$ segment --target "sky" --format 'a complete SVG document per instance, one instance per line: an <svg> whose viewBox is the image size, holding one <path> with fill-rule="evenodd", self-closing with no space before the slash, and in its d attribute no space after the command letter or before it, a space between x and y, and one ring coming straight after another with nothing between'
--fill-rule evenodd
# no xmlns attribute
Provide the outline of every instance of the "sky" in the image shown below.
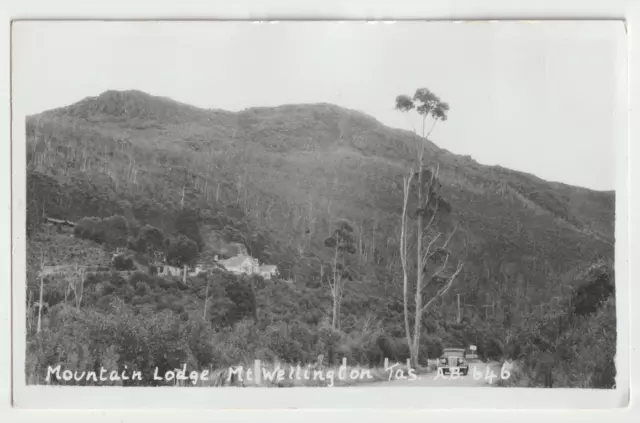
<svg viewBox="0 0 640 423"><path fill-rule="evenodd" d="M403 23L305 22L255 23L239 22L20 22L13 25L13 104L16 115L27 115L70 104L105 91L136 89L205 108L236 110L258 106L327 102L367 113L388 126L410 130L418 120L393 110L396 95L412 95L418 87L429 88L451 106L447 121L438 124L430 137L437 145L457 154L469 155L482 164L496 165L532 173L542 178L600 190L615 189L617 149L626 141L626 36L623 24L610 22L407 22Z"/></svg>

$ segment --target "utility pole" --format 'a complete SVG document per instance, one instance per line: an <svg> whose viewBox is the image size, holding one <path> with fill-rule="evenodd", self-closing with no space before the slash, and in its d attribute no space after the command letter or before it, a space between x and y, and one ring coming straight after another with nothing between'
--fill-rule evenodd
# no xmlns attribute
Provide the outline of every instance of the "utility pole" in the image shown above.
<svg viewBox="0 0 640 423"><path fill-rule="evenodd" d="M457 294L457 307L458 311L457 318L457 323L459 324L461 321L461 317L460 300L460 294Z"/></svg>

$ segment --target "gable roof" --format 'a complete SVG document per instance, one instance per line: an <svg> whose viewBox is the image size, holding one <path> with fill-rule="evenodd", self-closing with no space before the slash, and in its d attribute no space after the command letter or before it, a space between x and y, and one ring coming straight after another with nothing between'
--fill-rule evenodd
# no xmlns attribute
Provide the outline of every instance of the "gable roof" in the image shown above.
<svg viewBox="0 0 640 423"><path fill-rule="evenodd" d="M242 265L245 262L249 259L250 261L252 257L240 255L230 258L231 259L221 261L221 264L228 266L234 267Z"/></svg>

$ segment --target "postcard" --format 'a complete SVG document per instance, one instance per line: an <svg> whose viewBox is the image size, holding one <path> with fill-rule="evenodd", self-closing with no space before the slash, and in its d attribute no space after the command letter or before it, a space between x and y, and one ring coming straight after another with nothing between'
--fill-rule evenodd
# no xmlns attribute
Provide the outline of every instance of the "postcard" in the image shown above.
<svg viewBox="0 0 640 423"><path fill-rule="evenodd" d="M14 400L20 408L150 407L231 408L528 408L608 408L625 406L628 399L628 296L626 242L627 69L625 24L613 21L396 22L18 21L13 26L13 224Z"/></svg>

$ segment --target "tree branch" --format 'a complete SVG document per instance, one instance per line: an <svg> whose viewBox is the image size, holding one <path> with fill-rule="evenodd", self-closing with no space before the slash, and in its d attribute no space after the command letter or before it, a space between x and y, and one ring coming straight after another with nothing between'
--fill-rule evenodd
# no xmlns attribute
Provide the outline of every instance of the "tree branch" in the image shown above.
<svg viewBox="0 0 640 423"><path fill-rule="evenodd" d="M426 136L426 138L428 138L434 129L435 126L438 120L439 119L434 119L434 120L430 129Z"/></svg>
<svg viewBox="0 0 640 423"><path fill-rule="evenodd" d="M433 245L439 238L442 234L443 233L438 233L427 246L425 254L424 253L421 265L424 268L428 259L430 256L430 250Z"/></svg>
<svg viewBox="0 0 640 423"><path fill-rule="evenodd" d="M456 225L453 230L450 234L446 241L442 247L442 248L446 248L451 239L453 235L456 231L458 226Z"/></svg>
<svg viewBox="0 0 640 423"><path fill-rule="evenodd" d="M426 266L427 260L435 254L444 250L445 250L447 254L447 258L449 257L450 253L451 252L446 251L446 248L450 241L457 228L457 224L453 230L450 234L445 242L438 250L434 251L430 254L429 253L429 248L430 248L432 244L430 243L426 253L425 253L423 261L423 267ZM437 239L441 234L440 232L436 238Z"/></svg>
<svg viewBox="0 0 640 423"><path fill-rule="evenodd" d="M452 285L452 284L456 277L462 269L463 265L464 264L460 263L457 268L457 269L454 274L450 277L448 281L443 288L441 288L431 300L422 308L420 312L422 313L438 298L442 296L449 290Z"/></svg>
<svg viewBox="0 0 640 423"><path fill-rule="evenodd" d="M436 204L436 207L434 211L432 216L429 221L425 227L422 232L422 236L426 235L426 233L433 223L437 215L438 209L438 204ZM426 203L427 205L429 201L431 196L430 196ZM426 210L426 205L425 208Z"/></svg>
<svg viewBox="0 0 640 423"><path fill-rule="evenodd" d="M433 279L434 277L439 276L446 267L448 263L449 258L451 253L447 252L447 256L446 254L445 260L441 267L432 274L427 281L427 283Z"/></svg>

